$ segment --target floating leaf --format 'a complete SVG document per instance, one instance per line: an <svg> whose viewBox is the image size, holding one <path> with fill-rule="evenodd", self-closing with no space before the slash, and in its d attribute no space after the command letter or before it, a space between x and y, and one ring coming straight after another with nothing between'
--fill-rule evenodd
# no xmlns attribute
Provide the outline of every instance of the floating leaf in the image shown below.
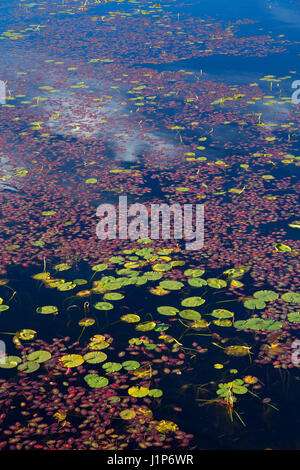
<svg viewBox="0 0 300 470"><path fill-rule="evenodd" d="M144 397L148 395L149 393L149 389L145 387L141 387L136 386L129 388L128 393L131 396L139 398L140 397Z"/></svg>
<svg viewBox="0 0 300 470"><path fill-rule="evenodd" d="M182 306L187 307L195 307L200 306L205 303L205 299L202 298L198 296L194 296L196 297L191 297L184 299L181 303Z"/></svg>
<svg viewBox="0 0 300 470"><path fill-rule="evenodd" d="M120 293L114 292L111 292L107 293L102 297L106 300L112 300L110 301L116 300L120 300L124 298L124 295Z"/></svg>
<svg viewBox="0 0 300 470"><path fill-rule="evenodd" d="M88 363L93 364L104 362L107 358L107 355L104 353L100 351L93 351L88 353L83 356L84 360Z"/></svg>
<svg viewBox="0 0 300 470"><path fill-rule="evenodd" d="M250 348L245 346L236 345L232 345L225 348L224 351L227 355L239 357L245 356L249 354Z"/></svg>
<svg viewBox="0 0 300 470"><path fill-rule="evenodd" d="M0 368L10 369L15 367L22 362L21 358L17 356L3 356L5 357L0 357Z"/></svg>
<svg viewBox="0 0 300 470"><path fill-rule="evenodd" d="M139 324L135 327L136 331L144 331L142 332L150 331L154 329L156 325L156 323L151 321L147 321Z"/></svg>
<svg viewBox="0 0 300 470"><path fill-rule="evenodd" d="M108 373L113 373L119 371L122 367L123 366L119 363L113 362L108 362L102 365L102 366L106 371Z"/></svg>
<svg viewBox="0 0 300 470"><path fill-rule="evenodd" d="M0 304L0 313L9 309L10 307L7 305L2 304L1 306Z"/></svg>
<svg viewBox="0 0 300 470"><path fill-rule="evenodd" d="M37 308L36 311L39 314L54 314L54 315L58 314L58 308L55 306L42 306Z"/></svg>
<svg viewBox="0 0 300 470"><path fill-rule="evenodd" d="M233 312L223 309L216 309L210 314L213 316L220 319L231 318L234 316Z"/></svg>
<svg viewBox="0 0 300 470"><path fill-rule="evenodd" d="M184 275L190 277L194 278L201 277L205 272L204 270L200 269L188 269L184 271Z"/></svg>
<svg viewBox="0 0 300 470"><path fill-rule="evenodd" d="M108 265L104 263L100 264L98 264L93 266L92 269L93 271L100 272L106 270L108 267Z"/></svg>
<svg viewBox="0 0 300 470"><path fill-rule="evenodd" d="M48 361L51 357L51 353L47 351L43 350L39 350L31 353L28 355L27 356L27 360L36 362L41 363Z"/></svg>
<svg viewBox="0 0 300 470"><path fill-rule="evenodd" d="M214 288L219 289L223 288L227 286L227 282L224 280L219 279L215 278L209 278L208 280L207 278L207 283L210 287Z"/></svg>
<svg viewBox="0 0 300 470"><path fill-rule="evenodd" d="M129 420L135 418L136 414L134 410L132 409L127 409L120 412L120 417L125 420Z"/></svg>
<svg viewBox="0 0 300 470"><path fill-rule="evenodd" d="M68 264L66 263L62 263L60 264L59 264L53 267L57 271L65 271L70 269L72 267Z"/></svg>
<svg viewBox="0 0 300 470"><path fill-rule="evenodd" d="M153 389L149 390L149 391L148 395L154 398L159 398L163 395L163 391L159 389Z"/></svg>
<svg viewBox="0 0 300 470"><path fill-rule="evenodd" d="M188 284L192 286L193 287L202 287L207 285L207 281L201 278L190 278L192 279L188 279Z"/></svg>
<svg viewBox="0 0 300 470"><path fill-rule="evenodd" d="M179 312L179 316L184 319L189 320L200 320L201 316L200 313L194 310L188 309L187 309Z"/></svg>
<svg viewBox="0 0 300 470"><path fill-rule="evenodd" d="M122 363L122 367L126 370L134 370L139 368L140 367L140 363L136 361L130 360Z"/></svg>
<svg viewBox="0 0 300 470"><path fill-rule="evenodd" d="M75 354L68 354L70 355L66 355L60 358L60 363L61 363L63 367L70 368L77 367L84 363L84 359L81 355Z"/></svg>
<svg viewBox="0 0 300 470"><path fill-rule="evenodd" d="M161 281L159 285L164 289L171 290L178 290L185 286L184 285L182 282L169 280L163 280L165 281Z"/></svg>
<svg viewBox="0 0 300 470"><path fill-rule="evenodd" d="M263 300L259 299L258 299L252 298L254 299L246 299L248 300L244 301L244 305L246 308L254 310L255 309L264 309L266 306L265 302Z"/></svg>
<svg viewBox="0 0 300 470"><path fill-rule="evenodd" d="M164 263L159 263L161 264L156 264L152 267L154 271L162 272L167 271L172 269L172 266L170 264Z"/></svg>
<svg viewBox="0 0 300 470"><path fill-rule="evenodd" d="M289 252L293 249L287 245L285 245L281 243L277 243L275 246L275 251L278 252Z"/></svg>
<svg viewBox="0 0 300 470"><path fill-rule="evenodd" d="M113 309L114 307L111 303L107 302L98 302L93 306L98 310L105 310L105 311Z"/></svg>
<svg viewBox="0 0 300 470"><path fill-rule="evenodd" d="M40 365L39 362L35 361L27 361L19 365L18 366L18 370L25 373L30 373L34 372L39 369Z"/></svg>
<svg viewBox="0 0 300 470"><path fill-rule="evenodd" d="M18 337L23 340L32 340L35 336L37 333L36 331L29 329L23 329L18 333Z"/></svg>
<svg viewBox="0 0 300 470"><path fill-rule="evenodd" d="M78 323L79 327L80 326L86 327L91 326L95 324L95 320L91 318L85 318L81 319Z"/></svg>
<svg viewBox="0 0 300 470"><path fill-rule="evenodd" d="M232 326L232 322L230 320L226 319L217 319L219 320L214 320L213 323L218 326L223 327L228 327Z"/></svg>
<svg viewBox="0 0 300 470"><path fill-rule="evenodd" d="M121 320L126 322L129 323L136 323L140 321L140 317L138 315L132 314L128 314L121 316Z"/></svg>
<svg viewBox="0 0 300 470"><path fill-rule="evenodd" d="M93 388L102 388L108 385L109 382L107 378L106 377L102 377L96 374L89 374L85 376L84 379L89 386Z"/></svg>
<svg viewBox="0 0 300 470"><path fill-rule="evenodd" d="M300 294L298 293L292 292L288 292L284 294L280 297L286 302L291 303L299 303L300 301Z"/></svg>
<svg viewBox="0 0 300 470"><path fill-rule="evenodd" d="M300 323L300 312L292 312L287 315L289 321L293 323Z"/></svg>
<svg viewBox="0 0 300 470"><path fill-rule="evenodd" d="M257 291L252 295L256 298L266 302L276 300L279 296L276 292L269 290L259 290L261 291Z"/></svg>
<svg viewBox="0 0 300 470"><path fill-rule="evenodd" d="M265 320L258 318L249 318L251 319L237 321L234 323L234 327L238 329L262 330L274 331L282 328L282 323L278 321L270 320Z"/></svg>
<svg viewBox="0 0 300 470"><path fill-rule="evenodd" d="M179 311L177 308L169 306L161 306L157 308L157 310L161 315L172 316L176 315Z"/></svg>

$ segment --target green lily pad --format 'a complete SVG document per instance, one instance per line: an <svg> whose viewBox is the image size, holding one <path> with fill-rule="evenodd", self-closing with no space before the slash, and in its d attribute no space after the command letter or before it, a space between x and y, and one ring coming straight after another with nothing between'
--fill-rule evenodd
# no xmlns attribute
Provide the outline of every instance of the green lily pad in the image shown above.
<svg viewBox="0 0 300 470"><path fill-rule="evenodd" d="M184 299L181 303L182 306L187 307L195 307L200 306L205 303L205 299L202 298L198 296L194 296L196 297L191 297Z"/></svg>
<svg viewBox="0 0 300 470"><path fill-rule="evenodd" d="M286 302L291 303L299 303L300 301L300 294L298 293L292 292L288 292L284 294L280 297Z"/></svg>
<svg viewBox="0 0 300 470"><path fill-rule="evenodd" d="M140 367L140 363L137 361L130 360L122 363L122 365L123 369L128 370L134 370L139 368Z"/></svg>
<svg viewBox="0 0 300 470"><path fill-rule="evenodd" d="M16 356L6 356L4 357L0 357L0 368L10 369L15 367L22 362L22 359L20 357Z"/></svg>
<svg viewBox="0 0 300 470"><path fill-rule="evenodd" d="M179 312L179 316L184 319L189 320L200 320L201 318L201 317L200 313L194 310L190 309L186 309Z"/></svg>
<svg viewBox="0 0 300 470"><path fill-rule="evenodd" d="M108 385L109 382L107 378L106 377L102 377L96 374L89 374L85 376L84 379L88 385L92 388L102 388Z"/></svg>
<svg viewBox="0 0 300 470"><path fill-rule="evenodd" d="M55 306L42 306L37 308L36 311L39 314L57 314L58 312L58 308Z"/></svg>
<svg viewBox="0 0 300 470"><path fill-rule="evenodd" d="M141 387L135 386L128 389L128 393L130 396L137 397L144 397L148 395L149 393L149 389L145 387Z"/></svg>
<svg viewBox="0 0 300 470"><path fill-rule="evenodd" d="M205 270L199 269L188 269L184 271L184 275L190 277L194 278L201 277L205 272Z"/></svg>
<svg viewBox="0 0 300 470"><path fill-rule="evenodd" d="M75 279L73 282L74 284L79 285L84 285L88 283L88 281L84 279Z"/></svg>
<svg viewBox="0 0 300 470"><path fill-rule="evenodd" d="M94 265L92 268L93 271L100 272L106 270L108 267L108 265L104 263L102 263L100 264Z"/></svg>
<svg viewBox="0 0 300 470"><path fill-rule="evenodd" d="M154 281L158 280L162 278L162 274L158 272L153 272L149 271L151 272L146 272L142 275L145 277L150 281Z"/></svg>
<svg viewBox="0 0 300 470"><path fill-rule="evenodd" d="M283 325L282 324L281 322L272 320L265 320L258 318L251 318L247 320L244 320L236 321L233 326L238 329L243 329L260 330L275 331L281 329Z"/></svg>
<svg viewBox="0 0 300 470"><path fill-rule="evenodd" d="M55 270L60 272L61 271L65 271L70 269L72 267L68 264L66 263L63 263L59 264L55 266L54 267Z"/></svg>
<svg viewBox="0 0 300 470"><path fill-rule="evenodd" d="M162 289L173 290L180 290L184 285L182 282L169 280L164 280L159 283L160 287L164 288Z"/></svg>
<svg viewBox="0 0 300 470"><path fill-rule="evenodd" d="M151 321L148 321L140 323L135 327L136 331L142 331L144 332L153 330L156 326L156 323Z"/></svg>
<svg viewBox="0 0 300 470"><path fill-rule="evenodd" d="M223 288L227 286L227 282L225 280L214 278L210 278L206 280L208 281L207 282L208 286L214 288L219 289Z"/></svg>
<svg viewBox="0 0 300 470"><path fill-rule="evenodd" d="M293 323L300 323L300 312L292 312L287 315L289 321Z"/></svg>
<svg viewBox="0 0 300 470"><path fill-rule="evenodd" d="M203 287L207 285L207 281L199 277L200 278L194 278L188 279L188 284L193 287Z"/></svg>
<svg viewBox="0 0 300 470"><path fill-rule="evenodd" d="M232 317L234 316L233 312L223 309L216 309L210 314L216 318L221 319L233 318Z"/></svg>
<svg viewBox="0 0 300 470"><path fill-rule="evenodd" d="M170 306L161 306L157 308L157 310L161 315L172 316L176 315L179 311L177 308Z"/></svg>
<svg viewBox="0 0 300 470"><path fill-rule="evenodd" d="M266 302L276 300L279 296L277 293L271 290L259 290L261 291L257 291L252 295L256 298Z"/></svg>
<svg viewBox="0 0 300 470"><path fill-rule="evenodd" d="M228 319L216 319L218 320L214 320L213 323L218 326L223 327L230 327L232 326L232 322Z"/></svg>
<svg viewBox="0 0 300 470"><path fill-rule="evenodd" d="M258 299L252 298L254 299L249 299L245 301L244 302L244 306L247 308L252 310L257 309L264 309L266 306L265 302L263 300L259 299Z"/></svg>
<svg viewBox="0 0 300 470"><path fill-rule="evenodd" d="M105 369L107 373L113 373L118 371L122 368L122 364L114 362L108 362L102 365L103 369Z"/></svg>
<svg viewBox="0 0 300 470"><path fill-rule="evenodd" d="M68 354L70 355L66 355L60 358L60 361L63 367L70 368L77 367L84 363L84 359L81 355L75 354Z"/></svg>
<svg viewBox="0 0 300 470"><path fill-rule="evenodd" d="M148 395L154 398L159 398L163 395L163 391L159 389L150 389Z"/></svg>
<svg viewBox="0 0 300 470"><path fill-rule="evenodd" d="M1 306L0 304L0 313L9 309L10 307L7 305L2 304Z"/></svg>
<svg viewBox="0 0 300 470"><path fill-rule="evenodd" d="M25 373L30 373L34 372L39 369L40 365L39 362L35 361L27 361L19 365L18 366L18 370Z"/></svg>
<svg viewBox="0 0 300 470"><path fill-rule="evenodd" d="M40 351L35 351L27 355L27 360L36 362L41 363L48 361L51 357L51 353L47 351L43 350L38 350Z"/></svg>
<svg viewBox="0 0 300 470"><path fill-rule="evenodd" d="M102 297L106 300L120 300L124 298L124 295L120 293L114 292L109 292L107 293Z"/></svg>
<svg viewBox="0 0 300 470"><path fill-rule="evenodd" d="M98 302L93 306L98 310L105 310L105 311L113 309L114 307L111 303L107 302Z"/></svg>
<svg viewBox="0 0 300 470"><path fill-rule="evenodd" d="M104 353L100 351L93 351L88 353L83 356L84 360L88 363L93 364L104 362L107 358L107 355Z"/></svg>
<svg viewBox="0 0 300 470"><path fill-rule="evenodd" d="M127 420L133 419L136 415L135 411L131 409L125 409L127 410L122 410L119 415L122 419Z"/></svg>

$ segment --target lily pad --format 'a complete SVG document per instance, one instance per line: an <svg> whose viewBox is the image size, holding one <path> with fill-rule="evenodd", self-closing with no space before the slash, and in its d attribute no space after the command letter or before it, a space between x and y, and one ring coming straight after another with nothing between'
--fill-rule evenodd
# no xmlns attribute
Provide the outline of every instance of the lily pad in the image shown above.
<svg viewBox="0 0 300 470"><path fill-rule="evenodd" d="M77 367L84 363L84 359L81 355L75 354L69 354L71 355L66 355L60 358L60 361L63 367L70 368Z"/></svg>
<svg viewBox="0 0 300 470"><path fill-rule="evenodd" d="M161 306L157 308L157 310L161 315L172 316L176 315L179 311L177 308L170 306Z"/></svg>
<svg viewBox="0 0 300 470"><path fill-rule="evenodd" d="M234 316L233 312L223 309L216 309L210 314L216 318L221 319L233 318L232 317Z"/></svg>
<svg viewBox="0 0 300 470"><path fill-rule="evenodd" d="M288 292L284 294L280 297L286 302L291 303L300 303L300 294L298 293L292 292Z"/></svg>
<svg viewBox="0 0 300 470"><path fill-rule="evenodd" d="M208 286L214 288L219 289L223 288L227 286L227 282L225 280L214 278L210 278L206 280L208 281L207 282Z"/></svg>
<svg viewBox="0 0 300 470"><path fill-rule="evenodd" d="M187 307L195 307L200 306L205 303L205 299L202 298L198 296L194 296L196 297L191 297L184 299L181 303L182 306Z"/></svg>
<svg viewBox="0 0 300 470"><path fill-rule="evenodd" d="M113 309L114 307L111 303L107 302L98 302L93 306L98 310L105 310L105 311Z"/></svg>
<svg viewBox="0 0 300 470"><path fill-rule="evenodd" d="M156 323L151 321L147 321L139 324L135 326L136 331L142 331L144 332L153 330L156 326Z"/></svg>
<svg viewBox="0 0 300 470"><path fill-rule="evenodd" d="M18 366L18 370L25 373L30 373L34 372L39 369L40 365L39 362L35 361L27 361L19 365Z"/></svg>
<svg viewBox="0 0 300 470"><path fill-rule="evenodd" d="M130 360L122 363L122 365L123 369L128 370L134 370L139 368L140 367L140 363L137 361Z"/></svg>
<svg viewBox="0 0 300 470"><path fill-rule="evenodd" d="M248 299L245 301L244 302L244 306L247 308L252 310L257 309L264 309L266 306L265 302L263 300L259 299L258 299L252 298L254 299Z"/></svg>
<svg viewBox="0 0 300 470"><path fill-rule="evenodd" d="M193 287L199 287L197 288L203 287L207 285L207 281L201 278L190 278L192 279L188 279L188 284Z"/></svg>
<svg viewBox="0 0 300 470"><path fill-rule="evenodd" d="M16 356L7 356L3 357L0 357L0 368L10 369L18 366L22 361L20 357Z"/></svg>
<svg viewBox="0 0 300 470"><path fill-rule="evenodd" d="M289 321L293 323L300 323L300 312L292 312L287 315Z"/></svg>
<svg viewBox="0 0 300 470"><path fill-rule="evenodd" d="M83 356L84 360L88 363L93 364L104 362L107 358L107 355L104 353L100 351L93 351L88 353Z"/></svg>
<svg viewBox="0 0 300 470"><path fill-rule="evenodd" d="M184 319L189 320L200 320L201 318L201 317L200 313L194 310L190 309L186 309L179 312L179 316Z"/></svg>
<svg viewBox="0 0 300 470"><path fill-rule="evenodd" d="M84 379L88 385L92 388L102 388L108 385L109 382L107 378L105 377L100 376L96 374L89 374L85 376Z"/></svg>
<svg viewBox="0 0 300 470"><path fill-rule="evenodd" d="M144 397L148 395L149 393L149 389L145 387L141 386L142 387L135 386L130 388L129 387L128 394L131 396L139 398L140 397Z"/></svg>
<svg viewBox="0 0 300 470"><path fill-rule="evenodd" d="M57 314L58 312L58 308L55 306L42 306L37 308L36 311L39 314Z"/></svg>
<svg viewBox="0 0 300 470"><path fill-rule="evenodd" d="M104 263L102 263L100 264L94 265L92 268L93 271L100 272L106 270L108 267L108 265Z"/></svg>
<svg viewBox="0 0 300 470"><path fill-rule="evenodd" d="M169 280L163 280L165 281L161 281L159 285L164 289L171 290L180 290L184 285L182 282Z"/></svg>
<svg viewBox="0 0 300 470"><path fill-rule="evenodd" d="M108 362L102 365L103 369L105 369L107 373L112 373L117 372L122 368L122 364L114 362Z"/></svg>
<svg viewBox="0 0 300 470"><path fill-rule="evenodd" d="M110 301L116 300L120 300L124 298L124 295L120 293L114 292L108 292L102 297L106 300L112 300Z"/></svg>
<svg viewBox="0 0 300 470"><path fill-rule="evenodd" d="M277 293L271 290L259 290L261 291L257 291L252 295L256 298L266 302L276 300L279 296Z"/></svg>
<svg viewBox="0 0 300 470"><path fill-rule="evenodd" d="M35 351L27 355L27 360L36 362L41 363L48 361L51 357L51 353L47 351L43 350L38 350L40 351Z"/></svg>

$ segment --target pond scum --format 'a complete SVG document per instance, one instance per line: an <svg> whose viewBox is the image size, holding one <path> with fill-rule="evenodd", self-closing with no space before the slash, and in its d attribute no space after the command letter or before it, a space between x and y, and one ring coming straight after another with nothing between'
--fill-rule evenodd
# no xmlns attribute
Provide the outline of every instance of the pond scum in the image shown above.
<svg viewBox="0 0 300 470"><path fill-rule="evenodd" d="M296 447L300 442L292 428L297 421L299 378L299 351L296 346L300 328L298 263L299 259L297 197L299 106L292 106L286 83L294 78L294 71L280 71L280 75L262 74L238 84L189 67L184 61L215 56L258 58L287 53L292 42L279 35L243 36L243 27L258 28L248 19L231 22L207 20L184 13L185 3L155 4L146 1L86 2L41 2L13 5L14 24L0 34L1 80L8 83L6 101L0 108L0 205L0 340L5 343L6 355L0 357L0 450L76 450L262 448ZM100 203L115 203L120 194L149 207L153 203L205 204L205 237L203 249L193 252L184 250L184 240L99 240L96 235L96 209Z"/></svg>

